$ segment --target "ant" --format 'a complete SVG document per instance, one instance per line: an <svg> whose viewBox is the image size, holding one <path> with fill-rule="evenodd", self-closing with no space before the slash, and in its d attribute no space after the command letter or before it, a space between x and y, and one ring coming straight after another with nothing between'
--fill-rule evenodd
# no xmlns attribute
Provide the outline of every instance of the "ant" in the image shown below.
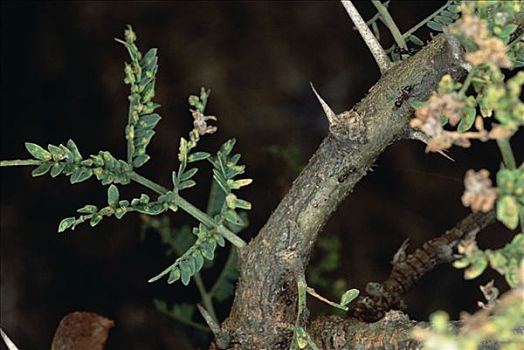
<svg viewBox="0 0 524 350"><path fill-rule="evenodd" d="M410 47L406 49L398 47L397 47L392 51L395 53L397 53L401 55L410 55L414 54L420 50L418 48Z"/></svg>
<svg viewBox="0 0 524 350"><path fill-rule="evenodd" d="M402 103L410 97L410 94L413 88L411 85L407 85L409 86L403 86L400 91L400 93L397 97L395 101L395 107L397 108L401 107Z"/></svg>

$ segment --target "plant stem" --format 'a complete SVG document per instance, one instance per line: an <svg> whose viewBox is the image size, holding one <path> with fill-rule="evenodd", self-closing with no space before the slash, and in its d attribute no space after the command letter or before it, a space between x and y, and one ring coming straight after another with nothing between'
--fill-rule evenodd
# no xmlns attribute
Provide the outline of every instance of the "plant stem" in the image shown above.
<svg viewBox="0 0 524 350"><path fill-rule="evenodd" d="M43 162L40 160L32 159L28 159L26 160L4 160L0 161L0 167L11 166L26 166L35 165L39 165Z"/></svg>
<svg viewBox="0 0 524 350"><path fill-rule="evenodd" d="M469 71L467 76L459 92L459 95L463 97L465 94L470 85L475 74L475 68L474 68Z"/></svg>
<svg viewBox="0 0 524 350"><path fill-rule="evenodd" d="M510 170L515 170L516 168L516 163L511 147L509 140L509 139L505 138L501 138L496 140L502 156L505 167Z"/></svg>
<svg viewBox="0 0 524 350"><path fill-rule="evenodd" d="M407 31L402 36L406 39L420 28L423 26L446 8L451 2L452 1L447 1L443 6L438 9L421 21Z"/></svg>
<svg viewBox="0 0 524 350"><path fill-rule="evenodd" d="M380 20L380 13L377 12L374 16L367 21L366 20L366 25L370 25L377 21L379 18ZM387 7L389 5L390 1L386 1L383 5Z"/></svg>
<svg viewBox="0 0 524 350"><path fill-rule="evenodd" d="M365 42L373 56L382 74L390 68L391 62L389 58L382 47L365 22L358 11L354 6L350 0L341 0L341 2L349 16Z"/></svg>
<svg viewBox="0 0 524 350"><path fill-rule="evenodd" d="M204 284L200 274L196 273L193 277L197 286L198 289L201 296L201 298L205 308L214 320L214 321L218 323L218 321L211 297L211 294L207 292Z"/></svg>
<svg viewBox="0 0 524 350"><path fill-rule="evenodd" d="M208 333L210 332L209 328L201 324L188 319L183 318L170 314L166 314L171 317L172 317L176 320L184 324L194 328L201 331Z"/></svg>
<svg viewBox="0 0 524 350"><path fill-rule="evenodd" d="M307 293L321 301L322 301L333 307L346 311L348 310L348 307L344 306L343 306L324 297L318 294L313 288L309 287L306 288Z"/></svg>
<svg viewBox="0 0 524 350"><path fill-rule="evenodd" d="M504 166L509 170L516 170L516 163L514 155L508 138L504 138L502 139L496 139L499 148L503 159ZM524 211L519 209L519 219L522 233L524 231Z"/></svg>
<svg viewBox="0 0 524 350"><path fill-rule="evenodd" d="M218 233L220 234L231 243L237 247L242 248L246 246L246 242L222 225L218 225L212 218L193 205L182 197L178 195L173 199L173 203L202 223L210 228L216 228ZM159 194L164 194L168 192L166 188L144 177L133 171L130 174L130 179L154 191Z"/></svg>
<svg viewBox="0 0 524 350"><path fill-rule="evenodd" d="M408 49L404 38L395 22L391 16L387 8L378 0L372 0L373 5L375 6L377 10L380 14L383 20L385 25L387 26L393 37L398 46L404 49Z"/></svg>

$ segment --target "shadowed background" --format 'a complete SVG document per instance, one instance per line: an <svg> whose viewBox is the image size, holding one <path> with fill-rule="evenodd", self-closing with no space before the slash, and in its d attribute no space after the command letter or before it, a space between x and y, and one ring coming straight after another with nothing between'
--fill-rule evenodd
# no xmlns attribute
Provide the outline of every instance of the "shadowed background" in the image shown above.
<svg viewBox="0 0 524 350"><path fill-rule="evenodd" d="M162 105L158 112L163 116L148 151L152 158L139 172L170 187L170 174L177 166L178 139L193 128L186 97L205 86L212 90L207 112L218 116L219 133L205 138L199 147L211 152L233 135L253 184L241 192L253 205L249 227L242 235L247 241L260 229L291 184L297 168L308 160L327 132L327 123L309 86L310 80L337 113L357 103L380 76L374 62L339 2L109 2L35 3L1 2L1 82L0 159L28 158L23 144L27 140L41 145L64 143L72 137L84 156L108 149L117 159L126 157L123 130L127 117L127 87L123 83L123 61L128 59L125 49L111 38L122 37L125 24L132 24L138 36L138 47L144 52L151 46L159 48L159 69L155 100ZM67 313L78 310L93 311L116 321L109 337L108 349L179 349L203 347L202 336L166 318L155 310L151 300L198 302L195 286L166 285L165 280L149 285L147 280L172 262L156 234L149 232L141 239L139 217L130 213L122 220L106 219L94 229L82 224L74 232L56 233L58 222L86 204L104 205L106 192L94 178L73 187L65 177L32 179L28 168L1 169L1 325L21 349L48 348L59 320ZM375 166L333 216L322 234L341 238L340 267L326 278L344 278L348 286L363 289L366 282L384 280L389 272L389 261L399 246L409 236L413 248L445 231L469 212L460 205L463 175L468 168L496 170L500 161L495 144L474 144L471 150L452 149L455 164L436 154L426 155L422 144L405 140L387 149ZM461 271L445 265L425 277L407 297L411 317L424 320L435 309L445 309L456 319L460 310L473 311L481 295L478 286L496 275L488 274L474 281L463 281ZM394 1L389 7L403 32L441 6L445 1ZM185 195L203 209L210 183L202 164L199 174L199 186ZM512 235L498 224L480 235L480 244L503 245ZM370 2L356 3L366 19L374 14ZM171 219L177 225L195 222L188 216L177 212ZM141 190L133 185L121 189L122 195L130 198ZM332 311L310 300L314 312ZM218 271L213 270L203 278L210 284ZM227 315L228 304L218 306L220 317ZM323 257L317 253L311 263L315 264ZM427 31L422 30L421 38L429 39Z"/></svg>

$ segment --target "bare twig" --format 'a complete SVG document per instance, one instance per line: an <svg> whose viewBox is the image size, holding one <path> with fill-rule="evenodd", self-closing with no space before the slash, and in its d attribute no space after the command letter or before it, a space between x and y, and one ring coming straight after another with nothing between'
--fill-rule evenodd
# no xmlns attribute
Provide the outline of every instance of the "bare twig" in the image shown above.
<svg viewBox="0 0 524 350"><path fill-rule="evenodd" d="M355 25L365 42L373 56L382 74L388 70L391 66L391 62L389 58L382 47L373 34L363 19L358 11L354 6L350 0L341 0L341 2L349 16Z"/></svg>
<svg viewBox="0 0 524 350"><path fill-rule="evenodd" d="M213 318L207 311L206 309L199 304L197 304L197 307L202 316L211 330L215 337L215 342L219 349L224 349L228 347L230 343L230 337L228 333L221 329L217 322Z"/></svg>
<svg viewBox="0 0 524 350"><path fill-rule="evenodd" d="M383 317L387 311L393 308L403 308L402 297L422 276L433 269L436 265L448 262L453 259L454 248L462 238L476 233L495 222L495 214L492 210L486 213L479 212L470 214L451 229L447 231L442 235L427 242L413 253L404 257L400 254L395 254L397 258L393 260L393 267L388 279L382 283L368 283L366 289L367 295L360 297L350 305L350 314L359 319L367 321L375 321Z"/></svg>

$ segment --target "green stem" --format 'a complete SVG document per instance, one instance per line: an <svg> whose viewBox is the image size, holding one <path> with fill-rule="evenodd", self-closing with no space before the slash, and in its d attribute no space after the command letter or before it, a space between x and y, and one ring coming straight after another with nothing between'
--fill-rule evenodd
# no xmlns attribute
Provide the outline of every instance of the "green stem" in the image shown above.
<svg viewBox="0 0 524 350"><path fill-rule="evenodd" d="M415 25L402 35L405 39L406 39L420 28L423 26L446 8L451 2L452 1L447 1L444 5L435 11L420 22Z"/></svg>
<svg viewBox="0 0 524 350"><path fill-rule="evenodd" d="M200 273L197 272L193 277L197 286L198 289L201 296L202 301L208 313L209 313L216 323L218 323L218 321L210 293L207 292L205 286L201 277Z"/></svg>
<svg viewBox="0 0 524 350"><path fill-rule="evenodd" d="M180 322L184 324L194 328L201 331L208 333L210 332L210 329L207 327L199 323L195 322L194 321L179 317L175 315L169 314L167 314L167 315Z"/></svg>
<svg viewBox="0 0 524 350"><path fill-rule="evenodd" d="M505 138L501 138L496 140L501 153L503 159L504 165L508 170L515 170L516 168L516 163L511 147L509 140L509 139Z"/></svg>
<svg viewBox="0 0 524 350"><path fill-rule="evenodd" d="M407 46L404 38L395 22L391 16L387 8L378 0L372 0L373 5L374 5L384 21L385 24L391 33L397 45L402 48L407 50Z"/></svg>
<svg viewBox="0 0 524 350"><path fill-rule="evenodd" d="M475 74L476 67L473 67L469 72L464 82L460 91L459 90L459 95L463 98L465 94L470 85Z"/></svg>
<svg viewBox="0 0 524 350"><path fill-rule="evenodd" d="M144 177L133 171L130 174L130 179L150 189L160 195L164 194L168 192L168 189Z"/></svg>
<svg viewBox="0 0 524 350"><path fill-rule="evenodd" d="M366 20L366 25L370 26L372 24L378 20L379 18L380 20L380 13L377 12L374 16L367 21ZM386 8L389 5L390 1L387 1L383 4Z"/></svg>
<svg viewBox="0 0 524 350"><path fill-rule="evenodd" d="M173 200L174 204L192 216L205 225L210 228L216 228L218 233L220 234L231 243L237 247L242 248L246 246L246 242L222 225L218 225L212 218L193 205L182 197L178 195ZM130 174L130 179L154 191L159 194L164 194L168 192L168 189L144 177L133 171Z"/></svg>
<svg viewBox="0 0 524 350"><path fill-rule="evenodd" d="M25 160L4 160L0 161L0 167L11 166L26 166L35 165L39 165L43 162L41 160L29 159Z"/></svg>

